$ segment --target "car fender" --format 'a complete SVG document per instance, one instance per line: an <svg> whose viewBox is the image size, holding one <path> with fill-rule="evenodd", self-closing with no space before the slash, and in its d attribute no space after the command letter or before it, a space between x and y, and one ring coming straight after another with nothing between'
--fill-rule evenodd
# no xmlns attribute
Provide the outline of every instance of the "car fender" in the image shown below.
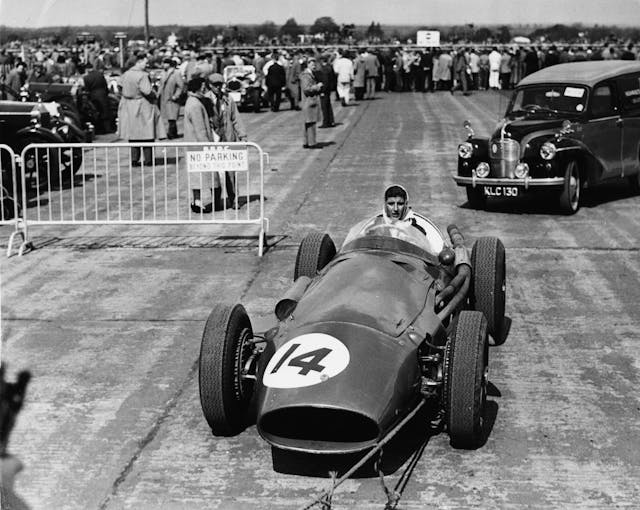
<svg viewBox="0 0 640 510"><path fill-rule="evenodd" d="M42 139L37 143L64 143L64 140L60 136L49 129L38 126L30 126L24 128L20 130L16 133L19 138L25 138L29 137Z"/></svg>
<svg viewBox="0 0 640 510"><path fill-rule="evenodd" d="M590 148L579 139L567 137L562 137L555 142L558 149L557 156L563 169L569 161L574 160L578 161L587 183L594 183L600 181L603 170L603 165L593 153Z"/></svg>
<svg viewBox="0 0 640 510"><path fill-rule="evenodd" d="M521 144L521 160L531 159L541 161L539 154L540 147L546 142L550 142L556 145L557 149L556 155L551 161L556 170L557 175L563 175L564 169L567 163L572 160L578 160L588 182L596 182L599 178L602 172L602 166L591 150L580 139L566 136L558 136L557 130L546 130L531 133L523 138Z"/></svg>

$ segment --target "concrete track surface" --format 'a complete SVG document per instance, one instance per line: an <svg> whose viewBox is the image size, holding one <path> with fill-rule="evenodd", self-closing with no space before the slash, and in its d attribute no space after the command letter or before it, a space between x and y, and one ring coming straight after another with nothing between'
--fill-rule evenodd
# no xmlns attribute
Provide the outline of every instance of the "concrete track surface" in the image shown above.
<svg viewBox="0 0 640 510"><path fill-rule="evenodd" d="M320 150L302 150L301 113L290 111L242 114L251 138L272 155L266 177L267 215L271 220L269 252L260 260L253 238L231 237L220 227L41 227L32 232L37 249L23 257L2 258L2 359L8 363L10 379L19 369L30 369L34 377L9 447L26 464L15 489L33 509L290 509L303 507L321 490L331 486L327 472L336 466L313 459L275 459L252 427L236 438L212 438L201 412L198 395L197 362L203 326L214 301L243 302L255 324L267 323L276 301L291 284L298 242L311 230L326 231L340 244L350 225L380 210L382 190L393 181L408 187L412 206L444 227L456 222L469 243L483 235L500 236L507 249L507 314L513 322L507 343L491 349L488 421L491 430L485 445L472 452L451 449L446 433L429 434L426 419L414 421L384 453L387 486L402 493L397 508L636 508L640 501L640 313L640 196L633 196L621 182L587 192L582 209L573 217L557 215L551 202L492 203L486 212L468 209L463 188L457 188L449 175L455 170L457 143L464 139L462 120L469 118L478 134L488 134L506 107L505 95L485 92L466 97L441 93L388 94L345 108L334 102L338 127L319 130L319 141L330 143ZM387 500L378 477L365 472L343 484L332 497L334 509L383 509ZM0 232L5 243L11 228L3 226Z"/></svg>

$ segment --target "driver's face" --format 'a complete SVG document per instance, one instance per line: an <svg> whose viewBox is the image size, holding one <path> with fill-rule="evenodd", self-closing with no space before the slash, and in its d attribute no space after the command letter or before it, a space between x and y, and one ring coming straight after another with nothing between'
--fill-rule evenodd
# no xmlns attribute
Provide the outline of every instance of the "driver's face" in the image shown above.
<svg viewBox="0 0 640 510"><path fill-rule="evenodd" d="M399 197L391 197L387 198L385 204L386 212L388 217L394 219L401 219L405 213L406 207L406 202L403 197L397 196Z"/></svg>

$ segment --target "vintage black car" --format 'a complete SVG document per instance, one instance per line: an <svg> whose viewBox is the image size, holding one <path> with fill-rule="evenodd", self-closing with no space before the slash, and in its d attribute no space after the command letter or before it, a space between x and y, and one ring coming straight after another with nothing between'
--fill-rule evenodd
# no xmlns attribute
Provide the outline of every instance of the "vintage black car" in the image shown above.
<svg viewBox="0 0 640 510"><path fill-rule="evenodd" d="M87 125L96 126L99 122L99 111L90 99L82 85L81 80L73 82L62 83L30 82L26 88L28 94L27 101L55 102L59 104L59 110L62 116L67 116L77 126L84 130L88 129Z"/></svg>
<svg viewBox="0 0 640 510"><path fill-rule="evenodd" d="M474 242L470 259L459 229L451 224L448 237L426 218L417 215L422 231L405 222L389 223L376 216L353 227L338 253L328 234L309 233L301 243L295 265L293 286L276 305L274 327L262 334L254 333L244 306L221 303L214 307L205 326L200 355L200 398L203 412L214 435L225 436L239 433L250 423L256 423L259 434L276 449L319 454L345 454L371 449L418 406L426 405L436 412L442 410L453 447L477 448L485 438L483 416L488 378L488 334L497 345L506 339L505 302L505 249L496 237L483 237Z"/></svg>
<svg viewBox="0 0 640 510"><path fill-rule="evenodd" d="M0 101L0 141L10 147L18 158L28 144L81 143L92 141L93 131L83 131L61 114L58 103L7 101ZM28 187L54 187L60 185L78 171L82 163L82 151L78 149L29 149L25 154L25 169L18 168L18 176L21 170L25 175ZM12 178L9 174L12 165L7 151L2 151L2 159L3 185L6 189L4 195L11 197L19 196L16 189ZM18 177L15 184L19 184L20 180Z"/></svg>
<svg viewBox="0 0 640 510"><path fill-rule="evenodd" d="M611 60L567 63L549 67L525 77L514 91L504 117L490 138L476 137L469 123L465 122L469 138L458 146L458 169L453 178L458 185L465 186L469 205L475 208L483 208L490 197L514 199L532 191L540 190L553 195L564 213L573 214L579 209L582 190L610 179L626 178L635 192L640 191L640 62Z"/></svg>
<svg viewBox="0 0 640 510"><path fill-rule="evenodd" d="M233 99L240 109L247 109L251 108L255 113L259 112L263 102L264 102L263 91L259 83L255 82L257 77L254 65L233 65L224 67L223 74L225 82L225 90L229 96Z"/></svg>

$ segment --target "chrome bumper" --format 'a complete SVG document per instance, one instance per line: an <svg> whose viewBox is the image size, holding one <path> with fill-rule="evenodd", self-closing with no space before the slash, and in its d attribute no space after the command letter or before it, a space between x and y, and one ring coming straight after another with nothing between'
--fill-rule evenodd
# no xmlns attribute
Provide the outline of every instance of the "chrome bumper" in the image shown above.
<svg viewBox="0 0 640 510"><path fill-rule="evenodd" d="M536 187L547 187L560 186L564 184L564 177L544 178L535 178L527 177L523 179L511 178L479 178L474 175L470 177L459 176L454 173L453 178L457 185L462 186L470 186L475 187L479 185L492 186L509 186L522 187L525 189Z"/></svg>

